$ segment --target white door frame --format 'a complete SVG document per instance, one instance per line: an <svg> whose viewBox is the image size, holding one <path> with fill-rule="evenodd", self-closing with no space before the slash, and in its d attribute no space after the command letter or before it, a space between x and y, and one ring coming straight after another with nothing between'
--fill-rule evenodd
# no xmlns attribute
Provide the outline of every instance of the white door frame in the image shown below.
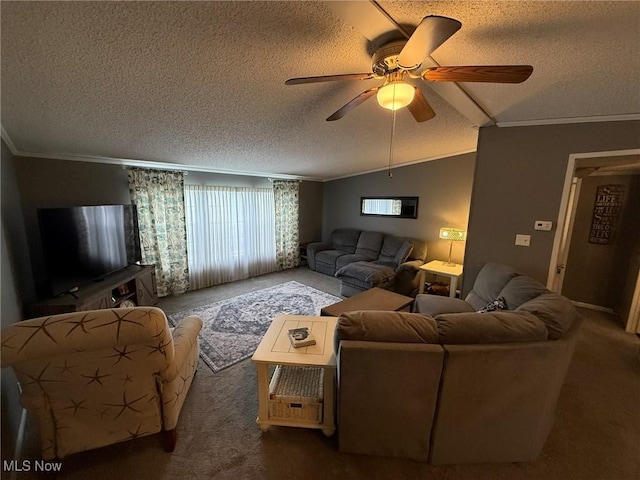
<svg viewBox="0 0 640 480"><path fill-rule="evenodd" d="M571 220L568 214L568 210L572 199L572 184L575 173L575 167L577 159L610 157L634 155L640 155L640 149L624 150L580 153L569 155L564 184L559 210L551 256L549 265L547 281L547 288L560 293L558 290L562 285L558 278L557 268L562 262L561 255L567 251L566 247L561 252L566 223ZM629 317L626 321L626 330L634 333L640 329L640 320L637 318L640 310L640 274L635 286L633 301Z"/></svg>
<svg viewBox="0 0 640 480"><path fill-rule="evenodd" d="M639 270L632 302L630 309L629 316L627 320L625 330L630 333L636 333L640 334L640 270Z"/></svg>
<svg viewBox="0 0 640 480"><path fill-rule="evenodd" d="M566 214L564 221L564 225L561 231L560 244L558 254L558 260L555 265L555 273L551 281L549 289L558 293L562 293L562 288L566 271L566 267L573 230L578 201L579 199L582 179L574 176L571 182Z"/></svg>
<svg viewBox="0 0 640 480"><path fill-rule="evenodd" d="M640 155L640 149L579 153L577 154L570 154L566 171L562 196L558 214L557 227L555 231L554 241L549 265L547 283L547 288L552 289L555 282L556 269L559 262L560 248L567 218L572 182L575 175L575 168L576 160L586 158L595 158L636 155Z"/></svg>

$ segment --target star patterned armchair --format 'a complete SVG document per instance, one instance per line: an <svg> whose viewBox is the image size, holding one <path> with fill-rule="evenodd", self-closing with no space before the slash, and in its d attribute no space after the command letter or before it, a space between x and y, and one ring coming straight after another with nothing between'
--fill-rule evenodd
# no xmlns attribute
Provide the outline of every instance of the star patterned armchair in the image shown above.
<svg viewBox="0 0 640 480"><path fill-rule="evenodd" d="M2 331L2 367L13 367L21 388L21 404L37 419L43 459L64 458L70 454L164 431L166 450L172 451L176 442L175 429L179 414L197 368L199 351L197 337L203 321L197 316L186 317L176 328L171 328L163 311L153 306L76 312L17 322Z"/></svg>

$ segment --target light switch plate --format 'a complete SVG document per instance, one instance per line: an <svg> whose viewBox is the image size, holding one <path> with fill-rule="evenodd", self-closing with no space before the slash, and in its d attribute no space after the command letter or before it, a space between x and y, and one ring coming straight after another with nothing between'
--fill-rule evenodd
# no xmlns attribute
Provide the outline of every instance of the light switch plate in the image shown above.
<svg viewBox="0 0 640 480"><path fill-rule="evenodd" d="M549 221L543 221L537 220L534 225L534 229L540 231L550 231L552 230L553 222Z"/></svg>
<svg viewBox="0 0 640 480"><path fill-rule="evenodd" d="M517 234L516 237L515 241L515 245L522 246L526 246L526 247L530 246L530 241L531 235Z"/></svg>

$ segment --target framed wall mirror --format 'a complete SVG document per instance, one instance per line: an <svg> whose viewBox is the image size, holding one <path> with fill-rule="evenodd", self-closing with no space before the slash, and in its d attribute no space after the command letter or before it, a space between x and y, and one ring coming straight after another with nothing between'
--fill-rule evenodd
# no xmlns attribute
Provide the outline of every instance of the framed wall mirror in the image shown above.
<svg viewBox="0 0 640 480"><path fill-rule="evenodd" d="M418 204L418 197L361 197L361 216L380 216L400 218L417 218Z"/></svg>

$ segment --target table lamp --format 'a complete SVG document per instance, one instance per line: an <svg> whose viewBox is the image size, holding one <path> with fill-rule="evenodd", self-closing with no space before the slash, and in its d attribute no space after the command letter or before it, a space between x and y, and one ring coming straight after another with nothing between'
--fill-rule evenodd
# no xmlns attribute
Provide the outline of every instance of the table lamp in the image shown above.
<svg viewBox="0 0 640 480"><path fill-rule="evenodd" d="M443 265L448 266L453 266L456 264L451 262L452 246L454 241L462 241L466 239L466 231L460 229L444 227L440 229L439 236L441 239L450 240L450 245L448 262L443 262Z"/></svg>

